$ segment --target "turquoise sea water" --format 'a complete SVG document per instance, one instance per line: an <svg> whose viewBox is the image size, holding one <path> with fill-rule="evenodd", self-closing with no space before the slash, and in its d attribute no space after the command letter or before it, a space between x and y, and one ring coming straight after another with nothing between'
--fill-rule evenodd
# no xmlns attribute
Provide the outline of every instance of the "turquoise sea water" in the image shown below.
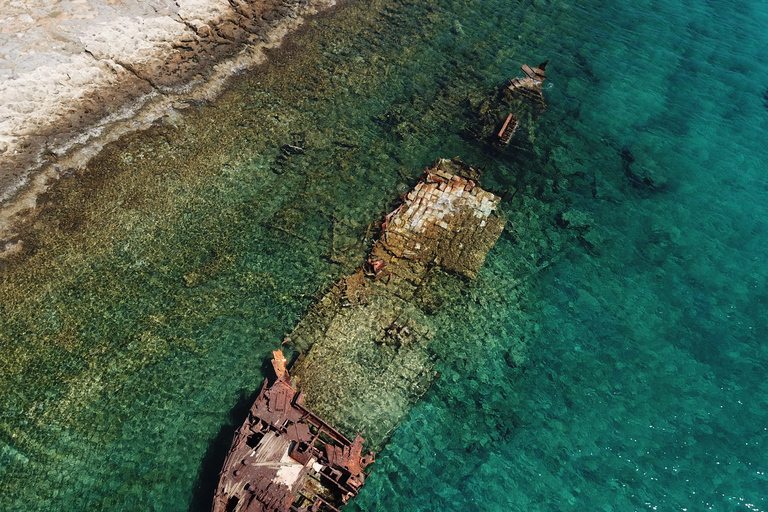
<svg viewBox="0 0 768 512"><path fill-rule="evenodd" d="M264 361L320 290L359 264L366 230L436 156L455 156L487 167L487 187L518 192L503 206L511 221L476 281L459 287L446 280L447 296L434 346L442 376L395 434L351 510L766 510L768 409L765 249L768 245L768 187L761 171L768 155L768 8L759 3L692 0L687 2L441 1L353 3L316 20L264 69L241 75L220 100L192 108L144 134L127 137L98 157L86 174L64 180L28 239L26 260L4 265L0 290L0 510L206 510L229 437L265 373ZM518 153L499 153L464 135L478 103L525 63L550 59L546 111ZM283 144L302 145L305 155L283 155Z"/></svg>

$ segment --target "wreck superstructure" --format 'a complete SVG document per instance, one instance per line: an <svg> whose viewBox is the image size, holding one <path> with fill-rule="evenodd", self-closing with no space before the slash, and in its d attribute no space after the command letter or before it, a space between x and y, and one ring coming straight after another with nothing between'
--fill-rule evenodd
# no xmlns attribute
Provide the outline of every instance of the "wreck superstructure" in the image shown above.
<svg viewBox="0 0 768 512"><path fill-rule="evenodd" d="M543 90L548 60L534 67L524 64L520 67L524 76L507 79L503 86L493 91L490 96L478 102L476 116L467 128L466 133L470 138L484 142L501 149L509 145L522 150L526 140L532 144L534 137L534 125L536 120L546 109Z"/></svg>
<svg viewBox="0 0 768 512"><path fill-rule="evenodd" d="M286 368L286 360L281 350L275 350L272 363L277 378L270 386L266 380L244 423L237 431L220 475L220 481L213 502L213 512L335 512L359 491L366 477L365 469L373 460L373 454L362 455L363 438L358 435L351 441L304 407L301 393L296 391Z"/></svg>

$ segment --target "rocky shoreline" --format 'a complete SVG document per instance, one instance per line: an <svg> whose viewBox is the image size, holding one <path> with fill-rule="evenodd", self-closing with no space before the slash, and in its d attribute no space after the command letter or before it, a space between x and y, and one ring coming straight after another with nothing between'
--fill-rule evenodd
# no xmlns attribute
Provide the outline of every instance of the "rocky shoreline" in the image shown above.
<svg viewBox="0 0 768 512"><path fill-rule="evenodd" d="M147 0L47 1L42 2L4 0L0 2L4 15L0 22L0 259L21 251L23 228L35 219L37 197L61 176L83 169L86 163L106 144L131 131L146 128L156 119L174 114L191 103L213 98L232 74L265 61L265 50L278 47L284 35L302 25L304 17L332 7L336 0Z"/></svg>

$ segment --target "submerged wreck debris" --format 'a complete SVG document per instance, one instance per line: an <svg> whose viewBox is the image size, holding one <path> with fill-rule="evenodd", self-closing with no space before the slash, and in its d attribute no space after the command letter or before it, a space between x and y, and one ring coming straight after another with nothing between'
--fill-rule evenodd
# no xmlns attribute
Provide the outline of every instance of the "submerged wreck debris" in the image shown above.
<svg viewBox="0 0 768 512"><path fill-rule="evenodd" d="M437 159L431 168L426 168L424 178L406 196L404 204L396 210L388 222L383 237L374 245L373 254L385 260L387 256L381 253L380 246L389 253L390 264L395 263L393 257L420 261L429 264L435 264L470 278L475 278L485 259L487 253L494 244L503 229L504 220L490 214L496 210L500 198L481 189L476 182L482 171L457 160ZM465 169L469 172L467 177L461 177Z"/></svg>
<svg viewBox="0 0 768 512"><path fill-rule="evenodd" d="M357 494L367 476L364 469L373 462L373 454L362 455L363 438L358 435L351 441L302 406L302 394L296 391L286 368L286 360L281 350L275 350L272 363L277 378L270 386L265 382L243 425L236 431L232 446L220 475L220 481L214 499L212 512L270 512L335 511Z"/></svg>
<svg viewBox="0 0 768 512"><path fill-rule="evenodd" d="M500 198L477 186L483 170L455 159L438 159L427 168L417 185L403 197L404 202L383 219L380 237L373 245L367 262L352 274L336 283L323 298L314 304L289 336L291 346L302 354L291 370L306 398L307 406L347 435L365 429L369 447L378 452L411 408L427 390L437 376L429 346L435 327L420 299L431 290L429 284L437 274L456 274L466 279L474 279L502 231L506 222L496 214Z"/></svg>
<svg viewBox="0 0 768 512"><path fill-rule="evenodd" d="M509 83L505 90L513 93L518 93L526 96L538 102L540 101L544 108L546 108L542 97L543 83L546 78L545 72L548 61L546 61L533 68L524 63L521 68L526 77L521 78L508 79Z"/></svg>
<svg viewBox="0 0 768 512"><path fill-rule="evenodd" d="M517 129L519 125L519 120L510 112L501 129L498 134L499 141L504 144L508 144Z"/></svg>
<svg viewBox="0 0 768 512"><path fill-rule="evenodd" d="M310 309L287 340L301 354L288 375L283 351L274 351L272 363L277 378L271 386L265 382L243 425L238 429L220 475L220 482L214 498L213 512L333 512L357 494L366 477L365 469L373 460L373 452L362 456L363 439L357 433L365 430L368 449L380 450L406 415L437 377L429 342L435 329L428 314L419 307L418 297L435 272L450 273L474 279L506 224L496 211L501 199L477 186L483 170L457 159L437 159L394 211L384 217L379 238L375 242L367 259L353 274L340 280Z"/></svg>
<svg viewBox="0 0 768 512"><path fill-rule="evenodd" d="M504 147L510 144L521 125L528 133L528 140L532 143L534 136L534 122L547 109L543 94L543 84L546 79L546 68L548 60L534 67L525 64L521 66L524 76L508 79L504 86L494 91L491 96L479 102L476 106L478 115L475 121L467 128L466 133L472 138L488 142L499 147ZM522 140L512 146L522 149Z"/></svg>

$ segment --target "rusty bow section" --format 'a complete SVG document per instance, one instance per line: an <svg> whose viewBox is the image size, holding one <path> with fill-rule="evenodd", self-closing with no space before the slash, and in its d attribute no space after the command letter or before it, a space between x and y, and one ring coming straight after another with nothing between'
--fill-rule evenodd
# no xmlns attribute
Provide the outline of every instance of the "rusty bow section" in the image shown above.
<svg viewBox="0 0 768 512"><path fill-rule="evenodd" d="M373 460L372 453L362 456L363 439L358 434L352 442L302 405L302 395L293 388L282 351L275 350L272 363L277 378L271 386L265 382L244 423L236 432L231 449L221 472L219 485L214 498L213 512L271 512L336 511L359 491L366 477L364 470Z"/></svg>

